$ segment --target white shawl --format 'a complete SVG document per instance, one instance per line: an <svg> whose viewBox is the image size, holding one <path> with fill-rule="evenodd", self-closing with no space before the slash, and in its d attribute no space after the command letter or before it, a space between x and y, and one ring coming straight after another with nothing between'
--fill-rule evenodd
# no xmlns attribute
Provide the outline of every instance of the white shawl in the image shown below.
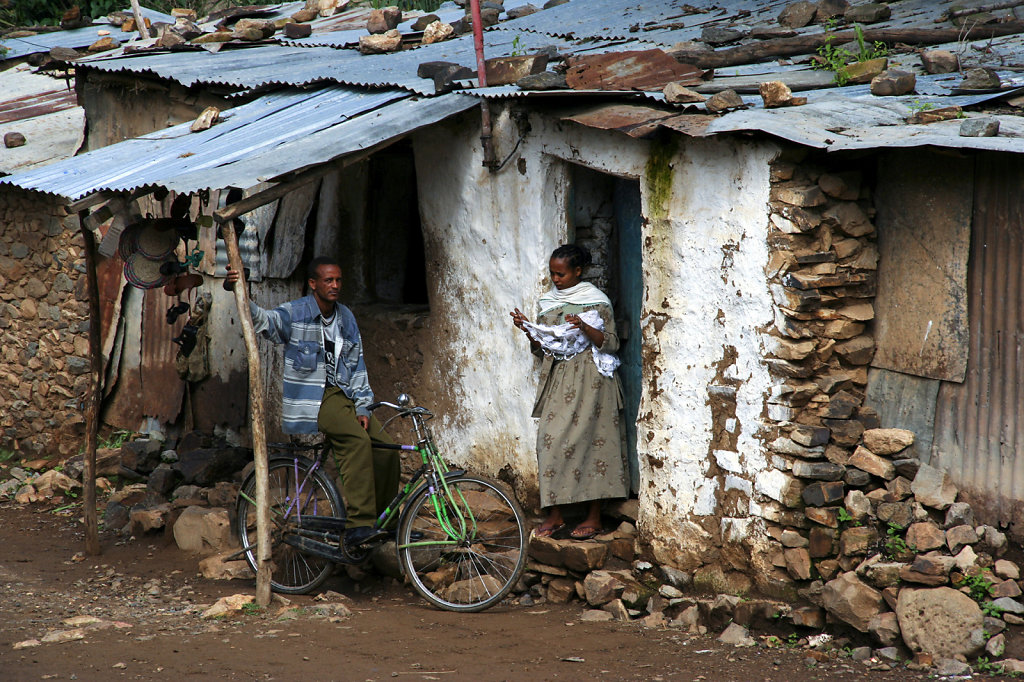
<svg viewBox="0 0 1024 682"><path fill-rule="evenodd" d="M571 304L582 306L596 305L603 303L611 307L610 299L599 289L591 283L581 281L578 285L562 290L553 288L541 296L539 303L539 314L542 315L549 311L562 305Z"/></svg>

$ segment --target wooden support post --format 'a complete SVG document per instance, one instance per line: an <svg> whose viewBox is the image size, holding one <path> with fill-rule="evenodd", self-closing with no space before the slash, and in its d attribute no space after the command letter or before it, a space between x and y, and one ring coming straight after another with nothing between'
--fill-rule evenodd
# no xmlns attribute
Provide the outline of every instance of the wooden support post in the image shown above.
<svg viewBox="0 0 1024 682"><path fill-rule="evenodd" d="M130 0L131 5L136 24L136 28L139 34L141 40L147 40L150 36L146 27L144 18L142 15L139 0Z"/></svg>
<svg viewBox="0 0 1024 682"><path fill-rule="evenodd" d="M96 455L98 439L99 410L101 390L102 356L101 341L99 291L98 287L95 237L84 221L89 211L83 210L78 212L79 223L84 242L89 308L89 343L91 366L89 386L85 409L86 435L84 468L82 476L86 552L91 555L101 554L96 506Z"/></svg>
<svg viewBox="0 0 1024 682"><path fill-rule="evenodd" d="M247 354L249 374L250 418L254 455L256 486L257 563L256 602L260 607L269 605L271 593L270 521L268 491L268 461L266 441L262 378L256 337L250 311L247 290L243 280L233 288ZM227 250L229 263L233 271L240 273L244 271L233 223L225 223L221 229Z"/></svg>

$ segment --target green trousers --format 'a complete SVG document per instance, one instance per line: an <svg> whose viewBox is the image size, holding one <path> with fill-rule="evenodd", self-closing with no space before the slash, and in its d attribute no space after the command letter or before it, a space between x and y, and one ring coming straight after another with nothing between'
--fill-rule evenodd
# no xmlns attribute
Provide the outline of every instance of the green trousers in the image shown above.
<svg viewBox="0 0 1024 682"><path fill-rule="evenodd" d="M399 452L394 450L373 450L372 443L390 443L394 442L383 430L378 420L371 416L369 430L364 430L357 420L354 403L337 387L326 387L318 415L318 426L330 442L342 484L348 519L348 527L372 526L398 491L400 473Z"/></svg>

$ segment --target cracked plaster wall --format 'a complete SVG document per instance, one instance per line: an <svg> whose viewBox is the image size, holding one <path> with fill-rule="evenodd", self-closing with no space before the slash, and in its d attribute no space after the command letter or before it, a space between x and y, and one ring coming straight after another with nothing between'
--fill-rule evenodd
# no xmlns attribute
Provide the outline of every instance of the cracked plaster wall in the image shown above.
<svg viewBox="0 0 1024 682"><path fill-rule="evenodd" d="M507 313L516 305L533 318L538 298L547 287L547 256L569 233L565 209L568 177L566 161L640 181L643 210L645 299L642 320L645 350L644 391L639 417L640 528L658 561L693 568L705 563L719 564L718 575L748 568L751 551L763 538L752 487L756 476L769 468L760 434L770 378L762 360L761 328L771 324L773 304L765 277L769 164L777 149L772 145L719 138L705 140L681 138L676 146L631 139L619 133L592 130L531 114L531 128L516 155L501 173L492 175L482 167L476 111L415 136L418 180L431 290L431 326L436 344L424 353L435 385L444 387L444 403L459 407L442 416L441 436L456 460L512 481L536 505L535 420L529 417L537 382L537 364L528 351L526 339L511 326ZM519 132L507 109L496 108L495 140L499 161L513 148ZM718 549L724 540L735 548Z"/></svg>

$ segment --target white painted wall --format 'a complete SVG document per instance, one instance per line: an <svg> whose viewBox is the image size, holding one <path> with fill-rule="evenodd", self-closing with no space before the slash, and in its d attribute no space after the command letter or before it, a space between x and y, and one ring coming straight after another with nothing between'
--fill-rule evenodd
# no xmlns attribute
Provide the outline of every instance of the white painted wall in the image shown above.
<svg viewBox="0 0 1024 682"><path fill-rule="evenodd" d="M651 144L619 133L594 130L531 115L532 130L504 171L491 175L482 165L476 111L415 137L420 200L432 289L431 324L437 342L426 362L458 411L443 415L440 434L455 458L493 475L508 463L529 488L536 489L535 420L529 417L536 385L537 366L522 334L513 328L507 313L516 305L533 317L538 296L547 288L547 256L566 236L567 160L621 176L639 178L646 223L644 227L644 343L654 362L646 367L639 431L641 529L662 563L688 563L684 555L706 551L709 542L718 543L725 528L730 540L742 543L758 526L730 520L749 514L752 480L769 466L758 434L770 378L761 360L763 342L758 329L772 322L772 303L763 269L768 255L766 240L769 162L776 150L771 145L727 139L683 139L672 161L672 194L663 207L653 206L646 168ZM735 348L736 361L721 373L736 387L735 450L712 454L712 416L708 393L727 345ZM499 160L513 147L519 132L506 115L498 115L494 132ZM525 163L525 174L516 169L519 156Z"/></svg>

